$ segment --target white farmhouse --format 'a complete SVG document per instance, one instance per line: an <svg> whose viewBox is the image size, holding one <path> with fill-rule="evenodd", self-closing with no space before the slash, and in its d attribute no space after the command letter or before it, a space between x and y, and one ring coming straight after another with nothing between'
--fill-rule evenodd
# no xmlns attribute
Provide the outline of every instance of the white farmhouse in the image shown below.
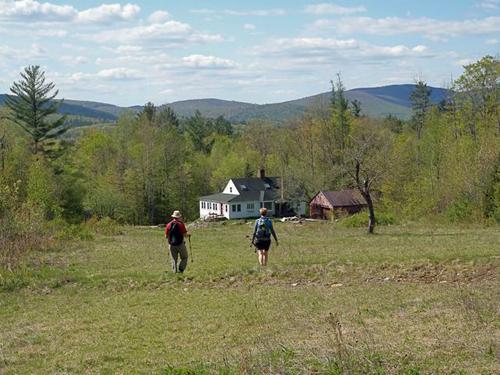
<svg viewBox="0 0 500 375"><path fill-rule="evenodd" d="M290 213L291 208L296 214L304 215L306 211L306 207L305 203L301 203L296 207L290 207L289 203L282 201L280 191L279 178L275 177L266 177L262 169L259 174L262 177L246 178L234 178L229 180L223 192L207 196L200 197L199 207L200 211L200 218L206 219L212 216L223 216L229 219L235 219L259 217L259 209L263 207L267 208L269 216L274 216L285 212Z"/></svg>

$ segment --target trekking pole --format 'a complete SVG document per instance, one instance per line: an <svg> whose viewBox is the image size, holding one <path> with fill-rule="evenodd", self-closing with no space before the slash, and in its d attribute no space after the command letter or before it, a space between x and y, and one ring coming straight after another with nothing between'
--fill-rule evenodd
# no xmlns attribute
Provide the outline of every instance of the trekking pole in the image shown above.
<svg viewBox="0 0 500 375"><path fill-rule="evenodd" d="M191 242L190 235L188 238L189 246L191 261L192 262L194 261L193 256Z"/></svg>

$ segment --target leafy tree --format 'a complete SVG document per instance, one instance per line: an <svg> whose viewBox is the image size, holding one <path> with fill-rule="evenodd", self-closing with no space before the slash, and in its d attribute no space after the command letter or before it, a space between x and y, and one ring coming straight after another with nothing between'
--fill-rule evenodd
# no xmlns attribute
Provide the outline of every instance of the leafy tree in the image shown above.
<svg viewBox="0 0 500 375"><path fill-rule="evenodd" d="M172 126L176 128L179 128L180 124L178 117L172 109L171 107L165 106L157 113L157 119L156 117L157 122L160 127L165 126Z"/></svg>
<svg viewBox="0 0 500 375"><path fill-rule="evenodd" d="M231 123L231 122L226 119L222 115L217 117L213 123L214 130L217 134L222 135L232 135L233 133L233 129Z"/></svg>
<svg viewBox="0 0 500 375"><path fill-rule="evenodd" d="M39 66L28 66L21 74L22 79L14 83L10 89L11 93L15 96L7 96L5 104L11 110L9 118L31 136L34 145L33 149L34 155L41 151L45 151L42 147L42 143L55 138L61 135L67 131L68 127L64 126L65 116L62 116L54 120L54 116L58 111L59 103L53 100L58 95L58 90L52 92L55 87L53 82L45 83L45 73L41 71Z"/></svg>
<svg viewBox="0 0 500 375"><path fill-rule="evenodd" d="M431 105L430 99L430 95L432 90L428 87L426 83L421 80L419 80L416 85L415 90L411 93L410 98L412 102L413 117L412 118L412 125L416 133L418 139L420 139L422 135L423 128L425 123L426 116Z"/></svg>
<svg viewBox="0 0 500 375"><path fill-rule="evenodd" d="M384 123L389 130L394 133L400 134L403 130L403 121L391 114L385 117L384 122Z"/></svg>
<svg viewBox="0 0 500 375"><path fill-rule="evenodd" d="M153 122L153 121L155 118L157 110L156 106L151 102L147 102L144 106L142 111L138 113L139 118L140 117L144 116L147 118L149 122Z"/></svg>
<svg viewBox="0 0 500 375"><path fill-rule="evenodd" d="M468 119L468 127L473 138L477 139L477 113L482 121L486 123L491 122L496 127L497 135L500 134L500 115L499 111L500 103L500 60L491 56L486 56L474 63L464 66L464 72L454 83L455 99L461 107L466 107L468 102L470 105L470 111L471 115Z"/></svg>

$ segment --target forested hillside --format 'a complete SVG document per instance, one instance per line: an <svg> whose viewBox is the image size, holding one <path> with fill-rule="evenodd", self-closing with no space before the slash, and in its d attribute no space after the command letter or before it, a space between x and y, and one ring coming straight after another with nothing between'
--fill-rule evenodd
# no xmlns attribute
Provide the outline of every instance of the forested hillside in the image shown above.
<svg viewBox="0 0 500 375"><path fill-rule="evenodd" d="M283 123L290 119L303 116L309 108L331 102L331 92L326 92L321 94L285 102L261 105L248 103L216 99L202 99L178 101L161 105L171 107L180 118L193 116L197 110L205 117L215 118L221 116L235 123L246 123L253 120L266 120L278 123ZM352 101L356 100L360 102L363 114L372 117L385 117L391 115L407 121L411 116L411 107L410 94L415 88L415 84L395 85L372 88L359 88L346 91L345 96ZM93 122L115 122L119 116L129 111L134 113L142 110L143 106L123 107L110 104L87 101L69 100L64 100L60 107L60 112L69 115L87 118ZM446 98L448 94L446 89L431 87L431 102L435 104ZM0 106L4 101L5 95L0 95Z"/></svg>
<svg viewBox="0 0 500 375"><path fill-rule="evenodd" d="M413 118L404 122L395 117L375 118L364 115L349 98L339 78L333 90L333 100L309 108L305 115L278 127L268 120L253 121L242 127L235 127L222 116L212 119L198 113L182 119L169 107L159 107L149 104L139 113L125 112L113 127L103 126L84 129L75 141L60 139L68 126L54 123L54 114L35 123L38 128L30 127L30 106L3 108L0 126L0 192L1 230L11 234L2 240L18 244L17 236L26 236L25 217L36 218L36 225L43 233L44 224L55 220L78 223L91 217L106 218L129 224L155 224L164 222L172 210L181 209L189 220L198 217L198 197L218 191L232 177L253 176L259 168L265 168L268 174L282 178L285 198L311 197L319 190L358 189L363 194L376 196L375 212L399 221L435 218L449 221L500 222L500 178L498 77L499 61L491 56L466 67L464 74L455 81L452 95L447 102L433 105L431 88L421 81L410 94Z"/></svg>

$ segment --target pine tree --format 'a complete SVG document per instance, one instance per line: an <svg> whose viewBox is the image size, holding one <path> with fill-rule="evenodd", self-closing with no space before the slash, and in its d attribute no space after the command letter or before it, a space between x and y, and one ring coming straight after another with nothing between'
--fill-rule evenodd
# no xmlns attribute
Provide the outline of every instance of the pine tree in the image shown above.
<svg viewBox="0 0 500 375"><path fill-rule="evenodd" d="M349 107L349 102L345 96L345 90L339 73L338 75L336 84L331 80L332 90L332 97L331 101L332 115L332 120L335 131L335 136L337 139L337 147L342 151L345 149L350 130Z"/></svg>
<svg viewBox="0 0 500 375"><path fill-rule="evenodd" d="M65 116L61 116L53 121L53 115L58 113L58 108L60 104L53 100L58 95L58 90L53 91L55 85L53 82L45 83L45 73L41 71L39 66L28 66L21 74L22 79L14 83L10 89L13 95L7 96L5 104L10 110L9 118L16 124L29 134L34 144L33 151L35 155L40 151L44 151L42 145L45 141L56 138L67 131L68 127L64 126Z"/></svg>
<svg viewBox="0 0 500 375"><path fill-rule="evenodd" d="M430 98L431 93L432 89L428 87L426 83L420 80L417 83L414 91L410 94L410 99L412 102L413 115L412 120L412 124L416 132L418 140L421 138L424 125L426 117L431 105Z"/></svg>

